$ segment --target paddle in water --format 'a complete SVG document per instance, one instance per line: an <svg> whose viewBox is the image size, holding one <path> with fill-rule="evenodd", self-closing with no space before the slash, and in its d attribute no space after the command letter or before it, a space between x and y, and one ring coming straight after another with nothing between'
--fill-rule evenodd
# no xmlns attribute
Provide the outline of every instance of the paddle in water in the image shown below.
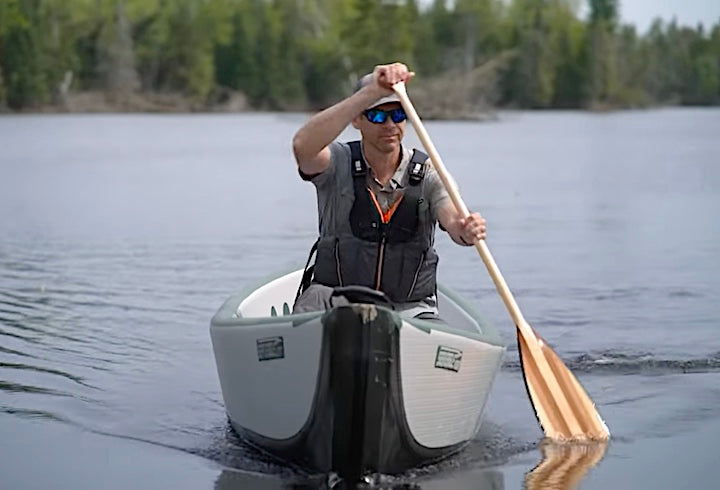
<svg viewBox="0 0 720 490"><path fill-rule="evenodd" d="M518 344L525 382L530 399L540 424L548 438L558 441L572 441L605 440L609 439L609 431L588 395L572 373L562 361L525 320L513 296L491 254L485 240L477 240L475 245L505 305L517 328L518 336ZM457 210L466 218L470 213L451 181L449 175L439 155L407 94L404 82L399 82L392 87L399 97L404 109Z"/></svg>

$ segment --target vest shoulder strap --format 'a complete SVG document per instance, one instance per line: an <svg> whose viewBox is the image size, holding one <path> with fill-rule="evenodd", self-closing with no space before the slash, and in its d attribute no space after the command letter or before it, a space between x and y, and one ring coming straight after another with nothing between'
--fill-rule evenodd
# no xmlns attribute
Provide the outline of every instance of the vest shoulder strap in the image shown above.
<svg viewBox="0 0 720 490"><path fill-rule="evenodd" d="M351 151L351 169L353 178L364 177L367 172L367 166L362 155L361 142L359 141L352 141L348 143Z"/></svg>
<svg viewBox="0 0 720 490"><path fill-rule="evenodd" d="M409 183L414 186L418 185L424 178L426 170L426 163L428 159L428 155L421 151L414 148L410 161L409 172Z"/></svg>

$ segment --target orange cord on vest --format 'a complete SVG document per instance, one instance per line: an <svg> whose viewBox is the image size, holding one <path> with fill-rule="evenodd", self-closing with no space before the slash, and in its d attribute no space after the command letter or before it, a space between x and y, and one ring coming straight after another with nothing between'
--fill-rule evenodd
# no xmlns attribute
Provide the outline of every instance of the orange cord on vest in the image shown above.
<svg viewBox="0 0 720 490"><path fill-rule="evenodd" d="M375 195L369 187L367 189L376 208L381 218L383 224L387 224L398 207L404 196L404 194L400 195L393 204L388 210L387 212L383 212L381 207Z"/></svg>

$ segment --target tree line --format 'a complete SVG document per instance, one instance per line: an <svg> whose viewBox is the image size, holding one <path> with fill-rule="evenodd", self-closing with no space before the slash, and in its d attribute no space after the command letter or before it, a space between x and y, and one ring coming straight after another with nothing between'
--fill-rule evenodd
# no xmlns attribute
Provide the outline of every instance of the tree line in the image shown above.
<svg viewBox="0 0 720 490"><path fill-rule="evenodd" d="M583 9L579 0L437 0L421 3L416 0L0 0L0 109L25 110L61 103L69 94L94 90L119 103L139 94L178 94L203 109L234 93L242 93L250 109L303 110L326 107L351 92L354 80L378 63L401 60L417 72L417 87L429 97L452 94L458 107L466 104L526 108L579 108L634 107L661 104L712 105L720 103L720 19L712 27L684 26L656 20L645 34L620 21L618 0L588 0Z"/></svg>

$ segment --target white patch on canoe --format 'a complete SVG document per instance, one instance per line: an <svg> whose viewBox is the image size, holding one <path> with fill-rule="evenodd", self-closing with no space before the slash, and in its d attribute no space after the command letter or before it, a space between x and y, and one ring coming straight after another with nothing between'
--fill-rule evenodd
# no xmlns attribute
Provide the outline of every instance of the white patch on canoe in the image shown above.
<svg viewBox="0 0 720 490"><path fill-rule="evenodd" d="M400 364L403 401L408 426L416 441L426 447L434 448L457 444L472 439L478 431L490 391L500 365L504 348L467 337L435 329L428 332L415 327L404 321L400 332ZM444 369L437 365L438 349L462 351L462 363L454 370Z"/></svg>

